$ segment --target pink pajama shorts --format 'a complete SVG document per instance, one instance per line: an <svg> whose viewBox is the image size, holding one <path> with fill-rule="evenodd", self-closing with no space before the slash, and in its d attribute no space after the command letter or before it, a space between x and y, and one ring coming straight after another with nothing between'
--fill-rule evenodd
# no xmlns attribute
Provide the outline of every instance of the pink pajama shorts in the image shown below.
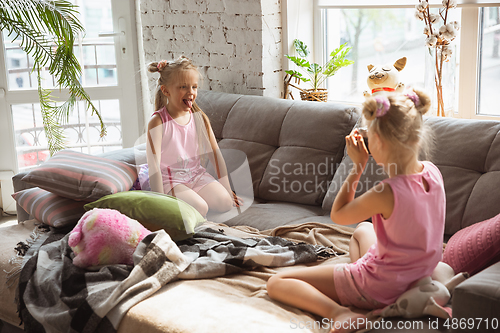
<svg viewBox="0 0 500 333"><path fill-rule="evenodd" d="M381 308L387 306L375 300L362 291L357 285L354 280L351 273L349 264L339 264L334 266L334 278L335 288L340 301L341 305L346 306L353 306L361 309L370 310Z"/></svg>
<svg viewBox="0 0 500 333"><path fill-rule="evenodd" d="M166 181L163 185L164 189L164 193L168 193L168 194L172 195L171 191L174 187L174 192L178 190L176 186L181 184L189 188L197 193L199 191L205 186L212 182L217 181L209 173L205 172L198 175L192 179L188 182L177 182L173 181L172 183Z"/></svg>
<svg viewBox="0 0 500 333"><path fill-rule="evenodd" d="M209 174L209 173L205 171L191 177L184 177L181 179L173 179L163 178L163 189L164 193L172 195L171 190L176 186L181 184L187 187L197 193L199 191L205 186L212 182L217 180ZM139 171L138 177L133 186L132 189L137 190L151 191L149 179L149 171L146 163L145 165L142 165Z"/></svg>

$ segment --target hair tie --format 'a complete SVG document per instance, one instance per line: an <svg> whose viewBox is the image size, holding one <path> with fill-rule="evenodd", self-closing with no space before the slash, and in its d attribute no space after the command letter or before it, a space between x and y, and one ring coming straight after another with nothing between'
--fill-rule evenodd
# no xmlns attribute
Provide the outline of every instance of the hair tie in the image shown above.
<svg viewBox="0 0 500 333"><path fill-rule="evenodd" d="M389 99L385 96L377 96L376 95L375 100L377 104L376 112L375 116L378 118L384 116L388 111L390 107L390 103Z"/></svg>
<svg viewBox="0 0 500 333"><path fill-rule="evenodd" d="M419 97L414 91L408 91L403 94L413 102L415 106L419 106L420 102Z"/></svg>
<svg viewBox="0 0 500 333"><path fill-rule="evenodd" d="M160 71L167 66L168 66L168 62L165 60L160 60L162 61L158 62L157 67L158 71Z"/></svg>

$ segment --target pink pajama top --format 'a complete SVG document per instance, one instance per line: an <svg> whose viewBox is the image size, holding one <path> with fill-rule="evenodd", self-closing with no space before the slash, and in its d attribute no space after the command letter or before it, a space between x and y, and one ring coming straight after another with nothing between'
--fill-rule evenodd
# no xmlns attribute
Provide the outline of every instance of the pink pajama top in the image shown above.
<svg viewBox="0 0 500 333"><path fill-rule="evenodd" d="M161 152L160 167L162 175L163 185L166 194L176 185L190 183L194 182L205 175L206 169L202 166L198 148L199 144L194 117L190 110L191 117L189 121L186 125L182 125L176 122L170 115L165 107L153 113L153 115L157 114L161 117L162 123L162 133ZM150 190L148 165L146 164L141 166L139 174L139 181L143 190Z"/></svg>
<svg viewBox="0 0 500 333"><path fill-rule="evenodd" d="M350 265L352 276L358 287L374 299L383 304L391 304L396 301L399 296L407 290L411 283L424 277L430 276L442 257L443 236L445 222L446 200L442 175L436 166L430 162L422 162L424 167L422 173L398 176L384 180L386 184L390 185L394 196L394 208L390 218L384 219L380 213L372 217L372 221L377 237L377 241L362 258ZM429 185L428 191L424 189L423 178Z"/></svg>

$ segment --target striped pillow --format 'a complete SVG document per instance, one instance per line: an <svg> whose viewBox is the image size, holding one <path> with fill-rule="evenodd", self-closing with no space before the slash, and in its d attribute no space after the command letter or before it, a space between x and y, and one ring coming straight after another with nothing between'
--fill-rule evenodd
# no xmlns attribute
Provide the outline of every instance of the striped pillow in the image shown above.
<svg viewBox="0 0 500 333"><path fill-rule="evenodd" d="M33 217L40 222L47 224L54 227L62 227L76 224L85 212L84 206L85 202L73 200L61 197L37 187L14 193L12 196L21 207Z"/></svg>
<svg viewBox="0 0 500 333"><path fill-rule="evenodd" d="M22 178L23 181L51 192L60 196L76 200L89 201L93 201L107 195L130 190L137 177L137 172L134 166L121 162L101 157L98 157L69 150L64 150L55 154L47 161L40 166L30 172Z"/></svg>

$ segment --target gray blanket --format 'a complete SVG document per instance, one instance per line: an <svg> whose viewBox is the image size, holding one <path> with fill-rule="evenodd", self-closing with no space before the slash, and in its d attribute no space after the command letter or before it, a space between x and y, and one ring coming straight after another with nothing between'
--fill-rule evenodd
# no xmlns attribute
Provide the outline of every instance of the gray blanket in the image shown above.
<svg viewBox="0 0 500 333"><path fill-rule="evenodd" d="M132 306L150 296L166 284L177 279L197 279L221 276L260 266L287 266L316 261L336 254L332 249L321 246L290 242L279 237L269 237L262 239L244 239L225 235L221 232L209 228L197 233L191 238L176 245L164 231L153 232L141 242L134 254L134 266L118 265L104 266L94 270L85 270L72 265L72 252L67 243L68 235L50 233L43 244L34 244L28 253L29 258L24 265L19 279L19 312L27 332L115 332L122 318Z"/></svg>

